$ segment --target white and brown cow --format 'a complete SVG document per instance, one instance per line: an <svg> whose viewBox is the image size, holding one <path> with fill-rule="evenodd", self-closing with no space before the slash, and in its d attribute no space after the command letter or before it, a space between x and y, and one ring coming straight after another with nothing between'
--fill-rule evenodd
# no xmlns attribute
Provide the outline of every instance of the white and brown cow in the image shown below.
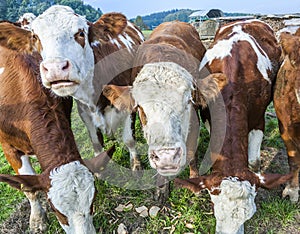
<svg viewBox="0 0 300 234"><path fill-rule="evenodd" d="M280 38L284 59L277 76L274 94L274 105L278 119L281 136L285 144L289 158L290 171L293 175L291 182L286 187L283 192L283 197L288 196L292 202L297 202L299 198L299 182L300 160L300 29L298 29L294 35L285 32L281 33Z"/></svg>
<svg viewBox="0 0 300 234"><path fill-rule="evenodd" d="M120 110L131 112L132 110L137 109L139 114L145 139L149 145L148 156L151 167L157 170L160 175L167 176L173 176L178 174L186 165L189 160L193 160L191 167L191 177L198 175L198 170L196 167L194 157L197 146L197 141L199 133L199 119L196 111L199 107L199 103L203 104L216 97L220 88L225 82L224 76L210 76L200 81L198 68L200 61L205 53L205 49L196 30L191 25L181 22L175 21L161 24L153 31L148 40L143 43L143 45L138 48L133 71L133 77L136 77L132 86L124 87L113 85L107 85L103 91L104 95ZM201 95L203 101L199 100Z"/></svg>
<svg viewBox="0 0 300 234"><path fill-rule="evenodd" d="M31 55L17 52L0 46L0 141L5 156L17 175L0 174L0 182L5 182L24 192L31 204L30 229L34 232L45 231L47 226L46 217L38 199L37 191L42 191L46 193L49 202L63 229L70 234L96 233L92 218L92 206L95 193L94 178L92 172L85 166L91 164L82 160L77 149L73 134L71 130L70 118L72 103L71 99L56 97L47 89L42 86L39 71L40 56L35 53ZM31 165L29 156L35 154L43 171L37 175ZM20 45L19 41L15 41L8 33L6 38L1 37L0 43L7 40L12 48L16 48ZM0 29L9 31L15 27L12 23L0 23ZM103 155L92 159L93 168L105 159Z"/></svg>
<svg viewBox="0 0 300 234"><path fill-rule="evenodd" d="M207 64L211 72L220 72L225 74L230 82L221 91L224 101L226 112L223 121L226 126L226 132L222 147L220 152L214 150L214 143L211 148L212 171L210 175L200 177L196 179L189 179L185 181L177 179L177 183L194 191L198 192L207 188L214 204L214 213L217 221L216 226L216 233L228 234L243 233L243 223L252 217L256 210L254 199L256 195L256 190L259 186L270 188L287 181L291 175L259 174L260 150L264 128L264 117L265 111L272 98L272 89L279 67L281 50L269 25L257 20L235 22L225 25L218 30L213 43L206 53L201 63L200 69ZM212 129L211 136L214 140L212 143L222 140L219 135L218 129ZM215 126L212 121L211 126Z"/></svg>
<svg viewBox="0 0 300 234"><path fill-rule="evenodd" d="M88 22L84 17L76 14L71 8L66 6L54 5L48 9L34 20L31 25L33 34L29 35L24 32L16 35L23 46L18 48L25 50L35 49L42 55L42 61L40 65L41 76L43 85L52 90L57 96L72 96L77 102L79 113L88 128L96 155L101 151L103 142L102 133L110 135L114 133L119 126L125 122L126 124L123 138L130 151L131 159L134 169L140 166L135 149L135 145L133 137L131 133L131 121L129 113L118 113L108 100L101 94L103 85L108 84L128 85L132 84L131 75L132 60L134 55L135 47L143 41L143 36L139 30L120 13L110 13L102 15L95 23Z"/></svg>

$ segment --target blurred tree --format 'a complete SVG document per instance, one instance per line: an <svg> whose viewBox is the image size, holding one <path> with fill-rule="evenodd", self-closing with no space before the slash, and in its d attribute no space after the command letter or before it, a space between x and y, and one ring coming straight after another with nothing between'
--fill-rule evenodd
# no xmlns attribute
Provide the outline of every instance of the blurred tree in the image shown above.
<svg viewBox="0 0 300 234"><path fill-rule="evenodd" d="M82 0L0 0L0 20L8 20L13 22L17 21L20 16L27 12L30 12L36 15L43 13L46 9L55 4L70 6L77 13L86 17L91 22L95 21L102 15L102 11L98 8L99 9L95 9L89 5L85 5Z"/></svg>
<svg viewBox="0 0 300 234"><path fill-rule="evenodd" d="M144 22L141 16L138 15L134 21L135 25L139 27L140 30L146 30L150 28L144 23Z"/></svg>

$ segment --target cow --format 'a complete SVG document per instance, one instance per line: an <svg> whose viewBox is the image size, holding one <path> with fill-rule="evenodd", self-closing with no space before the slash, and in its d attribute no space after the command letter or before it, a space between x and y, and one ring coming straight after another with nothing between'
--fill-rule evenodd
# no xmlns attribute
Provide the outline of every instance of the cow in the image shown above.
<svg viewBox="0 0 300 234"><path fill-rule="evenodd" d="M280 63L281 50L270 26L258 20L235 21L223 26L217 31L214 41L206 53L200 65L200 69L207 65L211 73L216 72L224 73L227 77L228 83L221 91L224 102L225 110L223 122L226 127L225 138L221 138L218 129L211 129L210 134L213 139L212 143L223 142L220 152L215 150L214 144L211 147L211 157L212 169L210 174L186 180L175 179L175 183L179 186L188 188L196 193L205 189L209 191L214 207L214 214L216 218L216 233L228 234L243 233L243 223L252 217L256 210L255 201L257 187L272 188L291 179L291 174L284 175L274 174L262 174L259 169L260 159L260 148L263 137L265 111L272 99L272 89ZM219 112L208 114L205 108L201 114L205 122L210 116L224 114ZM214 123L210 122L210 126L214 127Z"/></svg>
<svg viewBox="0 0 300 234"><path fill-rule="evenodd" d="M274 107L277 115L280 133L286 147L289 161L290 170L293 175L293 178L283 191L283 196L289 196L291 202L297 202L299 198L299 182L300 160L300 86L300 61L299 57L300 51L300 29L298 29L295 34L284 32L280 34L280 39L284 60L279 70L276 81L273 102L274 100Z"/></svg>
<svg viewBox="0 0 300 234"><path fill-rule="evenodd" d="M123 113L118 113L108 100L101 93L103 84L111 84L128 85L132 83L131 74L132 60L134 56L135 47L141 43L144 39L142 34L137 27L127 20L123 14L117 13L108 13L103 15L94 23L89 22L84 17L77 14L68 6L54 5L49 8L32 22L31 27L33 33L29 34L19 29L16 35L16 29L10 29L21 43L17 49L26 52L34 50L38 51L42 57L42 61L40 65L41 76L43 85L57 95L62 97L71 96L76 100L79 114L88 129L95 153L96 154L102 151L103 143L103 138L102 134L113 135L118 127L125 123L125 128L123 136L124 142L128 147L130 154L132 167L135 171L141 167L135 147L135 143L131 126L131 116ZM0 28L0 38L2 33Z"/></svg>
<svg viewBox="0 0 300 234"><path fill-rule="evenodd" d="M92 205L95 194L94 177L92 171L96 173L96 165L101 166L107 158L105 153L93 158L93 162L85 161L80 157L71 128L70 117L73 99L56 97L47 89L42 86L39 69L40 55L34 52L30 54L22 53L0 46L0 141L5 157L17 175L0 174L0 182L4 182L24 192L31 205L30 222L30 229L35 233L46 230L46 215L40 204L37 192L42 191L46 193L48 201L60 223L66 233L96 233L92 218ZM36 155L42 171L41 175L37 174L31 165L30 160L30 155ZM19 44L7 34L11 47L18 48ZM0 28L10 28L13 24L5 22L0 24ZM85 165L91 165L90 169ZM112 152L107 153L111 156Z"/></svg>
<svg viewBox="0 0 300 234"><path fill-rule="evenodd" d="M176 21L164 23L155 28L147 40L138 48L135 59L133 73L134 81L132 86L105 85L103 93L117 109L130 113L137 109L140 119L144 136L149 146L148 151L148 157L151 167L157 170L159 174L166 177L178 175L189 161L190 164L190 177L198 176L198 169L196 163L196 151L200 125L197 113L200 105L205 105L211 100L215 98L226 81L224 75L214 74L200 80L200 72L197 70L200 62L205 53L205 49L196 30L191 25L183 22Z"/></svg>

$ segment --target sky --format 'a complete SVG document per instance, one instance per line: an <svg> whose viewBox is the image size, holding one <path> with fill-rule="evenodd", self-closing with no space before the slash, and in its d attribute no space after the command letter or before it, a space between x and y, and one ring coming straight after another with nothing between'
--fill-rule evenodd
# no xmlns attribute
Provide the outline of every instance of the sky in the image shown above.
<svg viewBox="0 0 300 234"><path fill-rule="evenodd" d="M112 12L120 12L124 14L129 18L134 18L138 15L142 16L157 12L166 11L174 9L183 9L202 10L219 9L225 12L232 13L236 12L241 13L249 13L272 14L277 14L300 13L300 0L82 0L87 4L100 9L103 13Z"/></svg>

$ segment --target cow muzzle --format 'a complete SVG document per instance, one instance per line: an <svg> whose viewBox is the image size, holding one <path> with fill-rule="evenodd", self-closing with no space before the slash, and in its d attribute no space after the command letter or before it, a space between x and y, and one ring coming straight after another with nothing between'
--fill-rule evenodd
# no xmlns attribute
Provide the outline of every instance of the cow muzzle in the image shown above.
<svg viewBox="0 0 300 234"><path fill-rule="evenodd" d="M76 91L79 84L80 83L76 80L72 79L70 75L71 73L72 65L70 61L66 59L61 59L57 58L59 59L53 59L45 61L43 61L40 65L40 69L42 81L43 85L47 88L49 88L55 93L59 96L67 96L71 95Z"/></svg>
<svg viewBox="0 0 300 234"><path fill-rule="evenodd" d="M184 149L181 147L175 147L173 148L162 148L150 149L149 152L149 159L151 167L157 170L157 172L163 176L174 176L178 174L182 169L184 167L185 163L186 160L184 156L185 156Z"/></svg>

